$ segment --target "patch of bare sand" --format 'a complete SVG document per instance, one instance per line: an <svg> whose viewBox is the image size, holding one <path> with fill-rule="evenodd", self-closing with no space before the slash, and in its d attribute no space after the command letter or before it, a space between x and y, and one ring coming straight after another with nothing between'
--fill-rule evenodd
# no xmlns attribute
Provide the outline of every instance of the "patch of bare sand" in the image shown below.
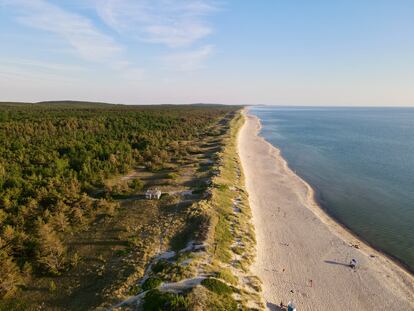
<svg viewBox="0 0 414 311"><path fill-rule="evenodd" d="M286 305L289 300L294 301L298 310L414 310L414 278L388 258L357 239L323 212L315 202L312 189L304 181L291 171L277 149L258 136L260 122L256 117L246 114L246 122L239 134L238 147L245 175L257 238L257 260L253 267L254 272L263 280L263 295L269 309L274 311L282 300ZM359 262L357 270L352 270L348 265L353 257ZM358 249L350 245L360 245Z"/></svg>

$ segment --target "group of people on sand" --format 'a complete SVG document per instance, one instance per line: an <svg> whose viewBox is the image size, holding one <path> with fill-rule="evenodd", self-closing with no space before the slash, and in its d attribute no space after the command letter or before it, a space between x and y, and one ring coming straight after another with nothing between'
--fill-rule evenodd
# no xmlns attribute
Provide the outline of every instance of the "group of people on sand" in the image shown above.
<svg viewBox="0 0 414 311"><path fill-rule="evenodd" d="M291 302L288 303L288 305L284 305L283 302L284 301L281 301L279 306L281 310L294 311L296 311L296 309L295 305ZM349 267L353 269L356 269L357 263L356 259L352 258L349 264ZM313 282L314 281L310 280L311 288ZM283 271L285 270L284 268Z"/></svg>
<svg viewBox="0 0 414 311"><path fill-rule="evenodd" d="M285 306L281 300L280 307L280 309L283 310L292 311L296 311L296 309L295 305L291 302L287 303L289 304Z"/></svg>
<svg viewBox="0 0 414 311"><path fill-rule="evenodd" d="M296 311L296 309L295 305L291 302L289 300L289 303L285 306L281 300L280 305L280 309L283 310L292 311Z"/></svg>
<svg viewBox="0 0 414 311"><path fill-rule="evenodd" d="M353 269L356 269L357 263L356 259L352 259L350 262L349 266Z"/></svg>

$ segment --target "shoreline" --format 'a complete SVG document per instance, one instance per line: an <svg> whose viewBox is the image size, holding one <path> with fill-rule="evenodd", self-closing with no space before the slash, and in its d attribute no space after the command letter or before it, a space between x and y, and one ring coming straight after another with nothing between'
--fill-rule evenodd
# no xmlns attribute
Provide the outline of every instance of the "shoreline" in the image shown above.
<svg viewBox="0 0 414 311"><path fill-rule="evenodd" d="M318 208L329 218L350 235L362 244L376 252L385 257L398 267L403 270L412 277L414 278L414 268L412 268L396 257L382 249L369 242L365 239L359 235L354 232L347 226L342 222L330 214L324 205L319 198L319 194L317 190L313 189L313 188L306 180L302 178L299 174L295 173L299 178L303 180L304 183L308 184L314 193L313 199ZM291 169L288 163L289 170ZM281 155L282 159L284 157Z"/></svg>
<svg viewBox="0 0 414 311"><path fill-rule="evenodd" d="M257 119L259 127L257 131L257 137L261 138L264 143L268 144L270 148L273 148L277 151L278 155L283 162L287 170L291 171L306 187L309 193L309 202L312 208L311 210L323 221L326 221L327 227L332 226L334 230L337 230L336 234L338 234L344 241L346 236L358 243L359 247L363 246L372 253L376 253L380 256L384 257L399 268L412 277L414 283L414 268L411 268L406 264L397 258L378 247L377 247L365 240L365 239L354 232L339 220L332 216L330 214L324 206L324 205L319 198L319 193L301 176L293 169L290 166L288 161L283 157L281 149L273 145L260 135L262 127L261 119L245 110L245 115L249 114L251 116Z"/></svg>
<svg viewBox="0 0 414 311"><path fill-rule="evenodd" d="M371 279L378 282L375 289L372 294L376 296L382 295L382 289L390 289L391 294L395 294L392 299L395 303L406 302L410 309L414 307L414 278L410 271L401 264L387 254L381 251L376 249L328 214L318 202L317 195L313 188L290 168L287 161L282 156L280 150L272 145L259 135L261 127L260 121L256 116L248 114L248 111L244 110L246 121L244 128L248 126L252 127L252 124L247 125L248 122L253 122L255 127L253 134L243 134L249 136L240 139L256 139L255 144L262 148L263 153L265 148L268 153L267 157L260 156L277 163L270 163L270 165L279 165L277 174L283 178L283 182L277 187L283 187L283 183L290 183L297 188L304 188L301 190L294 189L289 196L281 191L278 195L285 198L288 202L292 199L292 194L297 197L294 205L296 214L302 214L304 206L319 220L320 224L315 225L318 230L322 230L321 225L344 244L339 247L334 245L330 248L325 245L322 248L322 243L315 242L315 247L321 247L321 250L329 253L333 249L339 255L346 257L348 253L358 253L363 260L362 266L370 266L365 273ZM247 180L249 195L253 197L251 203L256 230L259 230L260 226L265 228L266 234L262 235L264 237L258 237L259 243L258 248L263 245L281 243L282 237L275 235L274 241L268 241L267 233L273 233L272 226L279 221L271 222L267 220L268 216L259 215L265 213L273 217L267 209L272 208L269 204L258 203L259 199L255 198L257 189L263 196L264 192L258 187L252 189L252 180ZM337 310L347 309L357 307L363 309L368 306L375 305L375 302L370 303L353 301L347 308L341 308ZM354 286L354 280L342 272L332 271L333 274L338 274L338 277L347 277L347 285ZM327 241L332 238L328 234L324 233L319 235L315 234L315 238ZM264 285L265 300L269 301L270 296L275 296L275 294L269 296L265 288L270 286L266 281L267 276L265 276ZM243 166L245 170L250 171L247 167L253 163L247 163L246 156L241 155ZM260 258L260 250L258 250L258 258L256 264L258 266L262 265L267 259ZM320 298L324 296L329 297L335 296L336 301L341 301L341 297L331 293L324 293ZM300 298L297 305L306 306L305 299ZM271 290L284 291L273 284L272 283ZM251 177L247 172L246 179L258 178L251 173ZM276 261L282 257L278 253L273 259ZM272 262L267 262L267 266L265 270L271 268ZM314 258L318 258L317 254L313 254L315 263L321 264ZM255 169L254 175L260 175L260 170ZM260 271L262 267L258 267L259 276L263 275ZM294 277L300 277L301 273L297 272ZM286 225L286 221L282 219L282 225ZM361 286L360 290L366 290L365 286ZM258 156L252 151L249 155L253 155ZM296 263L301 264L301 257ZM336 264L345 266L344 262ZM388 280L390 286L382 285L387 283ZM308 291L304 291L305 296L308 295ZM267 169L272 169L267 163ZM307 232L311 237L313 232ZM280 271L272 274L279 275ZM336 239L334 244L340 243ZM300 244L300 238L296 243ZM335 283L332 283L335 290ZM325 268L322 264L320 268ZM321 300L316 297L316 301ZM334 302L330 301L327 305ZM244 142L248 144L253 142ZM308 269L305 266L303 270ZM304 233L300 233L305 237ZM358 248L354 247L358 244ZM280 283L279 287L283 287Z"/></svg>

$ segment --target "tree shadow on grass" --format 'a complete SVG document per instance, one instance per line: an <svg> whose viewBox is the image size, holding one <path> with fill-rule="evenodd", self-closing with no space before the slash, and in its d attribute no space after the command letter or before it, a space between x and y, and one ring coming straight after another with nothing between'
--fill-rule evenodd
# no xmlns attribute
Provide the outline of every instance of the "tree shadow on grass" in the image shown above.
<svg viewBox="0 0 414 311"><path fill-rule="evenodd" d="M34 292L38 292L45 293L49 292L49 288L45 287L26 286L22 286L21 288L23 291ZM0 309L1 311L1 307Z"/></svg>
<svg viewBox="0 0 414 311"><path fill-rule="evenodd" d="M87 241L77 241L69 243L69 245L73 246L82 245L88 245L107 246L129 246L128 241L112 240L89 240Z"/></svg>

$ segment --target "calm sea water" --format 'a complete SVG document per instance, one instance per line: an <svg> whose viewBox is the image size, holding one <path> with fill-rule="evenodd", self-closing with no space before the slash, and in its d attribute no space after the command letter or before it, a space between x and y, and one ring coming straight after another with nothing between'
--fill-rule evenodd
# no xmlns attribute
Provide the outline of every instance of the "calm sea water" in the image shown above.
<svg viewBox="0 0 414 311"><path fill-rule="evenodd" d="M321 204L328 213L367 242L401 261L414 271L414 109L408 108L272 108L254 107L250 111L261 119L263 126L261 134L265 139L281 150L283 156L288 162L290 167L316 190Z"/></svg>

